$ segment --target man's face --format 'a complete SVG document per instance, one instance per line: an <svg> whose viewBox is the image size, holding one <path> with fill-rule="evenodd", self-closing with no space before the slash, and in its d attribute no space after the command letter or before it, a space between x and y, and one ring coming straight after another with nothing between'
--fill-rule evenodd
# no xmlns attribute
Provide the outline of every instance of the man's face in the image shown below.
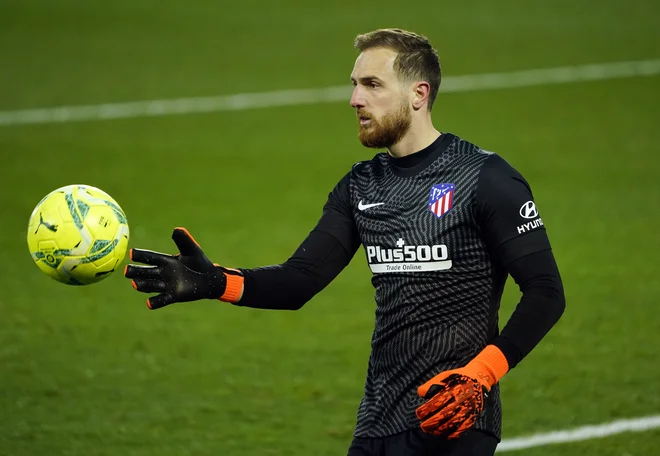
<svg viewBox="0 0 660 456"><path fill-rule="evenodd" d="M374 148L388 148L397 143L409 130L411 122L411 110L409 96L405 91L393 66L397 53L387 48L374 48L365 50L357 58L351 77L354 87L353 93L350 101L351 106L356 109L359 123L359 139L364 146Z"/></svg>

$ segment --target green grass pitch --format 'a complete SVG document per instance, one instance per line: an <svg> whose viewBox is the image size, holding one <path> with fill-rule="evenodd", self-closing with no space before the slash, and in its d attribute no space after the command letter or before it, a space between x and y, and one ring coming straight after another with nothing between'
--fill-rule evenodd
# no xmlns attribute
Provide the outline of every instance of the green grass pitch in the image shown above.
<svg viewBox="0 0 660 456"><path fill-rule="evenodd" d="M123 206L131 228L131 246L172 252L171 229L185 225L215 261L227 266L248 267L283 262L315 224L329 191L354 162L373 156L357 142L355 116L346 103L108 121L0 127L0 291L0 455L340 455L348 448L362 391L374 315L373 291L362 250L335 282L298 312L257 311L213 302L182 304L151 313L120 272L91 287L67 287L46 277L32 264L25 240L28 216L42 196L61 185L84 182L107 191ZM128 0L110 2L6 0L0 5L0 110L50 106L227 94L347 84L355 56L351 41L357 33L394 25L425 33L439 50L445 76L629 60L660 58L658 2L523 1L419 2L416 9L400 2L361 3L246 0L241 2ZM562 319L537 349L503 380L504 438L660 413L659 358L660 337L658 264L660 208L660 76L455 94L440 93L433 116L440 129L458 134L505 157L529 179L565 281L567 309ZM522 451L526 455L650 455L660 446L659 430ZM500 316L505 322L518 299L517 289L509 282Z"/></svg>

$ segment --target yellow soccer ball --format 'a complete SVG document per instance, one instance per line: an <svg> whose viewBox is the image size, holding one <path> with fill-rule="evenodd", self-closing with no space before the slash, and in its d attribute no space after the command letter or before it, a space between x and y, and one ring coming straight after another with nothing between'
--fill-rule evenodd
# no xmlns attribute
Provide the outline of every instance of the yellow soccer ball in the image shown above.
<svg viewBox="0 0 660 456"><path fill-rule="evenodd" d="M52 191L39 202L30 216L27 237L30 254L39 269L54 279L63 283L73 285L86 285L98 282L109 276L121 263L126 254L129 238L129 229L126 216L117 202L109 195L100 189L86 185L69 185Z"/></svg>

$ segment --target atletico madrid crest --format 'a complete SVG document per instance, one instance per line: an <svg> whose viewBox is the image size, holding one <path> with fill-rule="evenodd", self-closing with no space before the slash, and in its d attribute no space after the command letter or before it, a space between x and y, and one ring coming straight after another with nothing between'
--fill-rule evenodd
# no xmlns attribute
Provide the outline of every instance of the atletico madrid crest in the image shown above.
<svg viewBox="0 0 660 456"><path fill-rule="evenodd" d="M429 209L436 217L440 218L450 210L453 206L453 198L455 189L455 185L450 183L442 183L433 186L430 191Z"/></svg>

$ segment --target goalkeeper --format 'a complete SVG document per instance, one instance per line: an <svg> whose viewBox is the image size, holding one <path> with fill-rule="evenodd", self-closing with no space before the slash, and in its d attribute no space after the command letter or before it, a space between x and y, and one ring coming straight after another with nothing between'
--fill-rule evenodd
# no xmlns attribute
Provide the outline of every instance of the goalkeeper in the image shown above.
<svg viewBox="0 0 660 456"><path fill-rule="evenodd" d="M387 150L355 165L330 192L319 221L289 259L281 264L248 269L232 269L213 263L185 228L175 228L172 237L180 253L173 255L141 249L131 250L131 263L124 272L138 291L157 294L147 299L148 308L157 309L179 302L212 299L252 308L297 310L326 287L349 263L362 244L375 288L376 318L365 385L349 456L493 455L501 436L500 379L528 355L560 318L565 308L563 286L543 222L526 179L500 156L434 127L430 115L441 81L438 55L425 37L398 29L383 29L358 36L354 43L359 52L351 77L354 87L350 102L357 116L359 138L363 146ZM499 332L498 312L505 281L510 275L523 293L512 316Z"/></svg>

